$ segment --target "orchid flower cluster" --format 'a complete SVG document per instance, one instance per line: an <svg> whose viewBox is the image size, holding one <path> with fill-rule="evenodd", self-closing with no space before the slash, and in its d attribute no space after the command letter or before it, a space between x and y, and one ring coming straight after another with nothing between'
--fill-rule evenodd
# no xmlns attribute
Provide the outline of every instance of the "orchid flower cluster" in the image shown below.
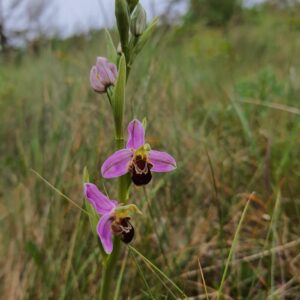
<svg viewBox="0 0 300 300"><path fill-rule="evenodd" d="M101 173L104 178L114 178L130 173L132 182L138 186L149 184L152 178L152 172L168 172L176 169L176 160L168 153L155 150L151 150L150 145L145 143L145 131L142 123L138 120L132 120L128 126L128 139L126 148L118 150L105 160L101 168ZM117 209L123 206L118 206L118 201L110 199L102 193L99 190L93 183L85 183L84 188L84 195L97 212L102 216L97 226L97 231L105 252L109 255L112 251L112 235L121 235L121 240L127 243L131 241L134 234L134 230L130 222L129 211L137 212L139 210L134 206L129 205L123 209Z"/></svg>
<svg viewBox="0 0 300 300"><path fill-rule="evenodd" d="M146 13L138 0L115 0L115 12L120 41L119 45L116 49L108 30L106 33L108 49L108 57L97 57L95 65L90 70L90 83L93 90L97 93L107 95L112 110L115 126L116 151L103 162L101 172L102 177L106 179L119 178L119 201L111 199L100 191L96 185L86 180L84 184L84 195L94 213L90 224L95 224L97 234L101 242L102 248L106 254L114 259L105 260L102 288L102 299L107 299L110 281L105 271L113 268L119 248L119 240L129 244L134 236L135 231L131 221L132 215L141 213L135 204L128 204L129 185L142 186L147 185L152 179L152 174L158 172L170 172L176 168L176 161L170 154L152 149L145 139L145 126L137 119L130 121L127 128L128 134L127 141L125 145L123 133L124 129L123 122L125 107L125 86L134 60L137 54L142 50L155 28L157 22L156 18L146 27Z"/></svg>
<svg viewBox="0 0 300 300"><path fill-rule="evenodd" d="M168 172L176 169L176 160L168 153L155 150L151 150L150 145L145 143L145 131L142 123L138 120L132 120L128 126L128 140L125 148L115 152L103 162L101 169L101 173L104 178L115 178L129 173L132 181L135 185L140 186L148 184L152 178L152 172ZM94 208L98 214L102 215L97 226L97 232L102 243L104 249L107 254L111 253L113 249L112 239L112 235L120 236L121 240L126 243L130 243L134 235L134 229L130 222L130 212L139 212L136 206L130 205L119 205L117 200L111 200L106 196L92 183L85 183L84 188L84 194L88 201Z"/></svg>

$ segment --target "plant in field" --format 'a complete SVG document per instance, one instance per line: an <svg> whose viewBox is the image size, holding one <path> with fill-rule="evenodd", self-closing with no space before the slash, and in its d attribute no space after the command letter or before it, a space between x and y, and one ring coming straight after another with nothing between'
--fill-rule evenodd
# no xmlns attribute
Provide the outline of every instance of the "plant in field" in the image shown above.
<svg viewBox="0 0 300 300"><path fill-rule="evenodd" d="M93 232L99 236L101 243L101 253L103 254L100 299L111 299L111 284L115 269L121 250L121 241L128 243L133 239L134 229L130 221L133 213L141 213L134 204L127 204L130 184L143 185L148 183L152 177L152 172L169 172L176 168L175 159L167 153L153 150L145 142L145 129L140 121L136 120L131 121L128 126L128 140L126 146L124 142L124 133L125 87L130 71L135 58L142 49L156 27L157 19L154 19L147 27L146 20L146 13L138 0L115 0L115 12L120 41L117 51L109 32L106 31L108 51L108 58L98 57L90 72L90 85L96 93L106 93L111 107L114 121L116 150L102 165L101 172L104 178L119 177L118 198L121 204L114 200L110 200L107 196L100 192L96 185L90 182L87 170L84 175L84 194L87 200L86 206ZM113 299L118 299L118 288Z"/></svg>
<svg viewBox="0 0 300 300"><path fill-rule="evenodd" d="M169 153L153 150L151 150L150 145L145 143L145 131L142 123L138 120L132 120L128 126L128 139L126 148L117 151L108 158L103 164L101 170L102 176L105 178L112 178L121 176L129 172L131 174L131 178L134 184L139 185L144 185L150 182L152 177L152 172L168 172L174 170L176 167L176 161Z"/></svg>

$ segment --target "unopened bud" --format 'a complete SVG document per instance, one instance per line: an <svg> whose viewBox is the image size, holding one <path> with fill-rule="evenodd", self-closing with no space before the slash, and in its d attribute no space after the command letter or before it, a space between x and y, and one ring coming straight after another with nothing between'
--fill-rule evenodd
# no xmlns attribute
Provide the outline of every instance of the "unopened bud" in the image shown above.
<svg viewBox="0 0 300 300"><path fill-rule="evenodd" d="M138 4L139 0L127 0L127 1L129 8L130 12L132 12L136 6Z"/></svg>
<svg viewBox="0 0 300 300"><path fill-rule="evenodd" d="M115 3L115 12L120 39L123 52L127 47L129 35L129 26L130 22L128 6L126 0L116 0Z"/></svg>
<svg viewBox="0 0 300 300"><path fill-rule="evenodd" d="M111 85L114 85L116 81L118 74L117 68L115 64L109 63L107 59L103 57L97 57L97 59L96 63L92 68L90 72L90 80L91 86L94 90L95 91L99 93L105 93L107 88Z"/></svg>
<svg viewBox="0 0 300 300"><path fill-rule="evenodd" d="M141 36L144 31L146 27L146 13L144 9L140 3L138 3L135 9L132 14L131 19L131 23L130 27L131 33L135 36Z"/></svg>
<svg viewBox="0 0 300 300"><path fill-rule="evenodd" d="M122 53L122 47L120 42L117 47L117 52L120 56Z"/></svg>

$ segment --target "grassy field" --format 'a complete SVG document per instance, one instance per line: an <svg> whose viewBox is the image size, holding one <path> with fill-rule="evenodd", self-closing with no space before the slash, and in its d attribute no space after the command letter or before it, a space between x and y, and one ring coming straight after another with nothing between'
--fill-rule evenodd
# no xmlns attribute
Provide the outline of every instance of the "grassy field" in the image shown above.
<svg viewBox="0 0 300 300"><path fill-rule="evenodd" d="M155 174L153 181L146 189L134 188L131 199L144 211L144 216L134 220L136 236L132 246L145 256L181 288L192 299L206 299L205 290L213 300L221 283L226 261L228 266L223 288L223 299L300 299L300 146L300 19L296 15L261 12L247 15L243 21L234 22L225 29L205 27L199 23L160 29L145 51L140 54L130 74L127 91L126 123L134 118L148 119L147 136L154 149L166 150L178 160L177 171L165 175ZM100 187L104 185L112 197L116 194L114 182L101 179L99 174L100 166L113 147L113 125L107 99L95 94L89 86L89 71L97 55L105 55L106 51L103 41L103 32L96 32L87 37L80 37L65 41L51 41L41 48L38 54L28 51L0 57L0 88L0 173L0 293L2 299L98 299L101 265L98 241L92 233L87 217L41 180L32 170L38 172L54 186L81 206L83 202L82 180L83 168L87 166L92 178ZM125 266L121 299L178 299L183 297L172 285L132 250L127 249L121 259L115 282L122 264ZM237 236L237 228L245 206L245 215ZM227 260L231 248L231 261Z"/></svg>

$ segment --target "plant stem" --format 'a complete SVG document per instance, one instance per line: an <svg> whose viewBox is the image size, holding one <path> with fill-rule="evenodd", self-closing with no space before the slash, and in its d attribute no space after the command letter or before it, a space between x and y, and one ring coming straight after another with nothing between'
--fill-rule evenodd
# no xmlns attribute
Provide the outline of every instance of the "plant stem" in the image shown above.
<svg viewBox="0 0 300 300"><path fill-rule="evenodd" d="M120 250L120 241L119 237L114 239L113 251L109 257L109 258L104 264L103 262L102 278L101 283L100 300L110 300L111 284L111 278L113 277L113 273L119 256Z"/></svg>
<svg viewBox="0 0 300 300"><path fill-rule="evenodd" d="M110 300L111 288L111 280L113 277L115 269L120 253L121 247L121 243L119 237L114 237L113 251L109 257L108 260L103 263L102 278L101 283L100 300ZM126 175L119 177L118 196L118 200L122 203L126 203L127 199L127 195L128 189L127 179ZM124 146L124 136L117 133L115 139L117 149L122 149ZM117 130L117 123L115 127Z"/></svg>

